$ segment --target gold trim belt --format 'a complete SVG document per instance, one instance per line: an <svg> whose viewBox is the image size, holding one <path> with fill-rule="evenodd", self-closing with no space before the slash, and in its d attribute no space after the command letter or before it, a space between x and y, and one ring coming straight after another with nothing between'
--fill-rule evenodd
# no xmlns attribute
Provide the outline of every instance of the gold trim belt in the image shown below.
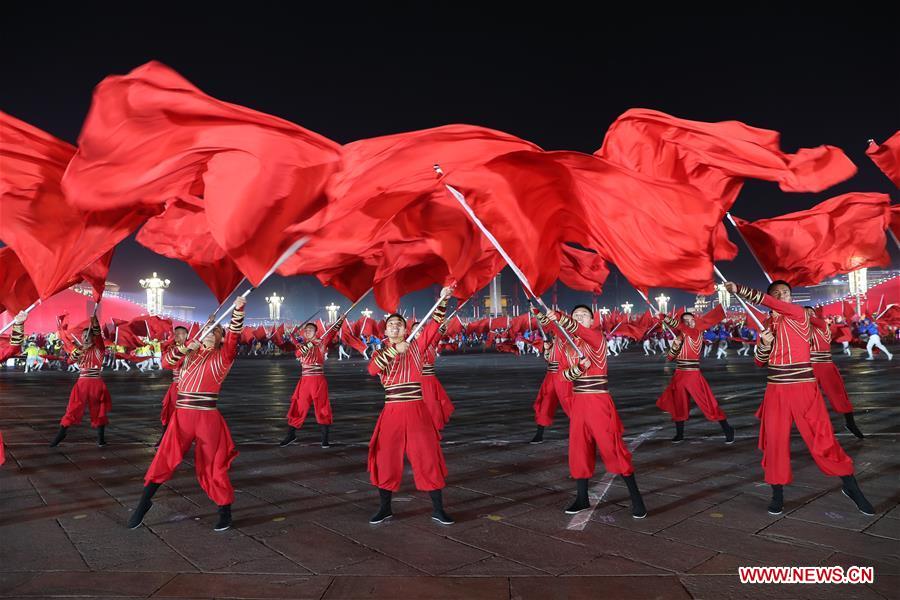
<svg viewBox="0 0 900 600"><path fill-rule="evenodd" d="M316 375L324 375L324 367L320 365L301 365L301 372L303 376Z"/></svg>
<svg viewBox="0 0 900 600"><path fill-rule="evenodd" d="M772 384L790 384L812 382L816 382L815 377L810 363L797 363L786 365L774 365L770 364L768 368L768 382Z"/></svg>
<svg viewBox="0 0 900 600"><path fill-rule="evenodd" d="M217 410L217 403L218 393L190 392L179 392L176 401L176 408L180 408L194 410Z"/></svg>
<svg viewBox="0 0 900 600"><path fill-rule="evenodd" d="M829 363L833 362L832 356L830 351L812 351L810 361L812 363Z"/></svg>
<svg viewBox="0 0 900 600"><path fill-rule="evenodd" d="M422 376L436 376L435 365L431 364L425 364L422 368Z"/></svg>
<svg viewBox="0 0 900 600"><path fill-rule="evenodd" d="M559 363L557 362L548 362L547 367L547 372L558 372L559 370Z"/></svg>
<svg viewBox="0 0 900 600"><path fill-rule="evenodd" d="M422 390L420 382L411 382L407 383L385 386L385 403L418 401L422 399Z"/></svg>
<svg viewBox="0 0 900 600"><path fill-rule="evenodd" d="M573 381L573 391L577 394L593 394L608 393L608 378L603 376L598 376L583 376Z"/></svg>
<svg viewBox="0 0 900 600"><path fill-rule="evenodd" d="M86 369L81 369L80 374L80 378L100 378L101 374L101 368L84 368Z"/></svg>
<svg viewBox="0 0 900 600"><path fill-rule="evenodd" d="M676 370L693 371L699 371L700 369L699 365L701 361L697 360L681 359L676 359Z"/></svg>

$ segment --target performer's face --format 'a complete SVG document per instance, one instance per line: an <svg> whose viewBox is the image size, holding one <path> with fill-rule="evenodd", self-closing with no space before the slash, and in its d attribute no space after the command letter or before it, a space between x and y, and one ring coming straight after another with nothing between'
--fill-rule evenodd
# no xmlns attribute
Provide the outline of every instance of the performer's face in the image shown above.
<svg viewBox="0 0 900 600"><path fill-rule="evenodd" d="M684 322L686 326L690 328L694 328L696 324L696 321L693 315L683 315L682 317L682 321Z"/></svg>
<svg viewBox="0 0 900 600"><path fill-rule="evenodd" d="M309 325L304 328L304 337L308 340L315 338L317 331L317 327Z"/></svg>
<svg viewBox="0 0 900 600"><path fill-rule="evenodd" d="M781 284L776 284L771 290L768 294L776 299L785 302L791 302L791 290L788 286Z"/></svg>
<svg viewBox="0 0 900 600"><path fill-rule="evenodd" d="M585 327L590 327L592 323L592 318L591 314L587 309L581 308L577 308L573 313L573 318L576 322Z"/></svg>
<svg viewBox="0 0 900 600"><path fill-rule="evenodd" d="M221 329L215 328L203 338L203 344L207 349L211 349L217 346L221 340L222 336Z"/></svg>
<svg viewBox="0 0 900 600"><path fill-rule="evenodd" d="M187 338L187 332L183 329L176 329L174 333L174 338L177 345L183 345Z"/></svg>
<svg viewBox="0 0 900 600"><path fill-rule="evenodd" d="M394 317L387 321L385 329L388 336L392 341L401 338L405 333L406 326L402 319Z"/></svg>

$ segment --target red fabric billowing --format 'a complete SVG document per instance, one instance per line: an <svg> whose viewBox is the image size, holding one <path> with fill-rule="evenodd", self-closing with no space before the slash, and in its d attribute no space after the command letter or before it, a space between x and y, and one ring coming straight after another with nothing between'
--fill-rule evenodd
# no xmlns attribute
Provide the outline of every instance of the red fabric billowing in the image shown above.
<svg viewBox="0 0 900 600"><path fill-rule="evenodd" d="M734 202L746 178L778 182L781 190L789 192L819 192L852 177L856 172L856 167L840 149L832 146L805 147L792 154L780 150L780 132L752 127L738 121L710 123L677 118L659 111L644 109L630 109L624 113L608 128L602 146L594 154L630 169L660 179L690 184L702 192L707 199L720 204L727 210Z"/></svg>
<svg viewBox="0 0 900 600"><path fill-rule="evenodd" d="M243 276L235 263L216 242L212 236L201 201L191 202L176 200L167 206L164 212L148 220L136 237L136 241L151 250L164 256L185 262L191 267L210 289L221 304L233 292Z"/></svg>
<svg viewBox="0 0 900 600"><path fill-rule="evenodd" d="M890 208L890 223L889 227L891 231L896 239L900 240L900 205L895 205Z"/></svg>
<svg viewBox="0 0 900 600"><path fill-rule="evenodd" d="M559 278L569 288L598 294L602 294L602 286L609 274L609 270L601 256L595 253L580 249L564 243L561 247L561 258Z"/></svg>
<svg viewBox="0 0 900 600"><path fill-rule="evenodd" d="M120 333L125 330L139 337L146 337L157 340L162 340L170 337L173 333L173 325L171 320L153 315L143 315L126 323L119 325L118 329Z"/></svg>
<svg viewBox="0 0 900 600"><path fill-rule="evenodd" d="M39 295L30 277L14 251L8 247L0 248L0 310L8 310L13 316L30 305L38 299Z"/></svg>
<svg viewBox="0 0 900 600"><path fill-rule="evenodd" d="M356 334L354 333L353 328L349 322L345 320L342 324L339 333L340 339L342 344L346 344L357 350L360 354L364 354L366 351L366 346Z"/></svg>
<svg viewBox="0 0 900 600"><path fill-rule="evenodd" d="M900 131L896 131L887 141L880 145L871 140L866 152L869 157L888 178L900 189Z"/></svg>
<svg viewBox="0 0 900 600"><path fill-rule="evenodd" d="M782 279L794 286L814 285L831 276L866 267L885 266L891 263L887 252L885 231L889 223L888 195L879 193L848 193L827 200L810 209L750 223L736 218L740 231L772 279Z"/></svg>
<svg viewBox="0 0 900 600"><path fill-rule="evenodd" d="M157 62L150 62L123 76L109 76L96 87L93 102L79 139L79 148L65 174L62 187L78 206L91 210L148 205L158 210L171 198L201 197L211 235L255 286L261 278L299 235L285 233L286 228L306 223L313 229L327 203L324 191L325 182L339 164L340 147L334 142L288 121L208 96L171 69Z"/></svg>
<svg viewBox="0 0 900 600"><path fill-rule="evenodd" d="M106 210L86 209L77 206L62 191L60 183L67 165L75 150L73 146L5 113L0 112L0 157L4 166L0 171L0 238L17 253L40 296L45 299L85 277L95 289L95 298L99 299L103 289L114 246L129 235L156 210L151 208Z"/></svg>

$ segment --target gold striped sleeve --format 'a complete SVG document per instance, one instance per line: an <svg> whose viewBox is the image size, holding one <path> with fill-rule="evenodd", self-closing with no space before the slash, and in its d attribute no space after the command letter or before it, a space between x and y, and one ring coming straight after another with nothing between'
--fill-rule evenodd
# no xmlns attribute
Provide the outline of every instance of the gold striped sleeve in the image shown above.
<svg viewBox="0 0 900 600"><path fill-rule="evenodd" d="M565 378L569 381L574 381L580 378L584 374L582 370L577 366L573 366L565 370L563 374Z"/></svg>
<svg viewBox="0 0 900 600"><path fill-rule="evenodd" d="M242 310L234 309L232 313L231 320L229 326L230 331L236 334L240 334L242 330L244 321L244 311Z"/></svg>
<svg viewBox="0 0 900 600"><path fill-rule="evenodd" d="M761 342L756 345L754 351L754 355L756 360L761 363L767 363L769 359L773 346L771 345L768 346L761 343Z"/></svg>
<svg viewBox="0 0 900 600"><path fill-rule="evenodd" d="M9 341L10 346L20 346L24 341L24 323L15 323L13 326Z"/></svg>
<svg viewBox="0 0 900 600"><path fill-rule="evenodd" d="M398 352L395 348L387 348L375 353L373 359L380 370L386 369L393 359L397 356Z"/></svg>
<svg viewBox="0 0 900 600"><path fill-rule="evenodd" d="M577 323L572 319L565 314L559 313L558 318L558 322L564 329L570 333L575 333L577 330Z"/></svg>
<svg viewBox="0 0 900 600"><path fill-rule="evenodd" d="M764 294L760 291L744 285L737 285L737 295L750 302L758 305L762 303Z"/></svg>

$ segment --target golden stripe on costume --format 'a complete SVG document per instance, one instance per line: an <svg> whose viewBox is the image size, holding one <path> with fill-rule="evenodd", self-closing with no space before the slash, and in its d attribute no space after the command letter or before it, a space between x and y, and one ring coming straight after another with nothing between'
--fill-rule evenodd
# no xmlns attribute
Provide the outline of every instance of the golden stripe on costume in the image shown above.
<svg viewBox="0 0 900 600"><path fill-rule="evenodd" d="M101 368L85 368L80 370L80 378L100 378Z"/></svg>
<svg viewBox="0 0 900 600"><path fill-rule="evenodd" d="M577 325L574 320L573 320L566 315L560 313L558 316L558 322L564 329L570 333L575 333L577 330Z"/></svg>
<svg viewBox="0 0 900 600"><path fill-rule="evenodd" d="M196 392L189 392L179 391L176 400L176 408L195 410L217 410L217 402L218 393Z"/></svg>
<svg viewBox="0 0 900 600"><path fill-rule="evenodd" d="M768 346L758 343L754 350L754 355L756 359L760 362L764 363L768 362L770 356L773 348L773 346Z"/></svg>
<svg viewBox="0 0 900 600"><path fill-rule="evenodd" d="M399 352L394 348L386 348L377 352L373 359L380 370L384 370L389 365L391 361Z"/></svg>
<svg viewBox="0 0 900 600"><path fill-rule="evenodd" d="M238 334L242 331L244 319L244 311L242 310L234 309L232 313L231 320L229 325L229 329L234 333Z"/></svg>
<svg viewBox="0 0 900 600"><path fill-rule="evenodd" d="M15 323L13 326L9 341L9 346L20 346L24 341L24 323Z"/></svg>
<svg viewBox="0 0 900 600"><path fill-rule="evenodd" d="M557 362L548 362L547 367L547 372L554 372L554 373L559 371L559 363Z"/></svg>
<svg viewBox="0 0 900 600"><path fill-rule="evenodd" d="M662 319L665 324L669 327L674 330L679 325L679 321L673 317L668 315L664 315Z"/></svg>
<svg viewBox="0 0 900 600"><path fill-rule="evenodd" d="M564 378L569 381L574 381L581 377L584 372L576 365L565 370L563 373Z"/></svg>
<svg viewBox="0 0 900 600"><path fill-rule="evenodd" d="M755 304L761 304L764 296L762 292L744 285L737 285L737 295Z"/></svg>
<svg viewBox="0 0 900 600"><path fill-rule="evenodd" d="M303 376L318 375L324 375L324 367L321 365L305 365L301 364L301 371Z"/></svg>
<svg viewBox="0 0 900 600"><path fill-rule="evenodd" d="M431 364L425 364L422 368L422 376L436 376L435 365Z"/></svg>
<svg viewBox="0 0 900 600"><path fill-rule="evenodd" d="M811 363L796 363L787 365L769 365L767 378L769 383L774 384L787 384L816 382Z"/></svg>
<svg viewBox="0 0 900 600"><path fill-rule="evenodd" d="M411 382L394 385L385 386L385 403L402 402L406 402L422 400L422 390L420 382Z"/></svg>
<svg viewBox="0 0 900 600"><path fill-rule="evenodd" d="M811 356L810 363L828 363L833 362L832 356L830 351L811 351Z"/></svg>
<svg viewBox="0 0 900 600"><path fill-rule="evenodd" d="M608 393L608 377L597 375L587 375L573 381L573 392L576 394L591 394Z"/></svg>
<svg viewBox="0 0 900 600"><path fill-rule="evenodd" d="M700 371L700 360L682 359L676 359L676 369L686 371Z"/></svg>

